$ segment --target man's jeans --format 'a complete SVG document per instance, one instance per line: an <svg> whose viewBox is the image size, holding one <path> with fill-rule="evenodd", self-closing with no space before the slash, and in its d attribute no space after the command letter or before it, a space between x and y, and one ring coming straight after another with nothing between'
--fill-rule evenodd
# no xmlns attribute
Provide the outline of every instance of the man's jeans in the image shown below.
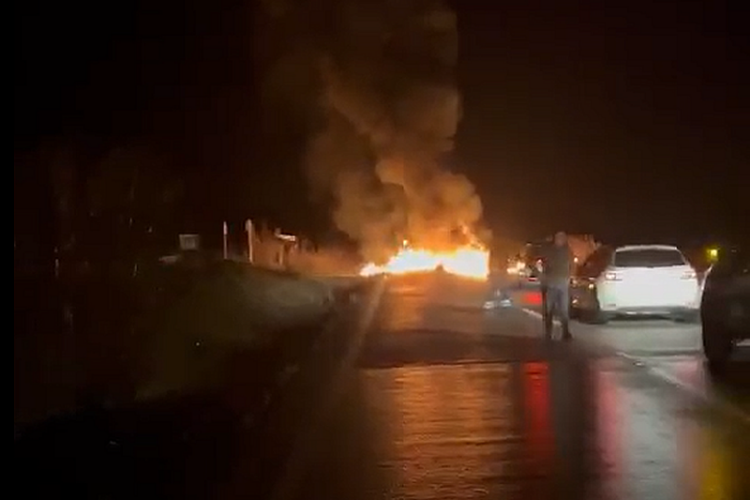
<svg viewBox="0 0 750 500"><path fill-rule="evenodd" d="M569 287L567 283L563 284L551 283L544 286L544 298L543 302L544 308L544 319L545 333L547 337L551 337L553 324L553 320L556 316L561 322L564 337L569 335Z"/></svg>

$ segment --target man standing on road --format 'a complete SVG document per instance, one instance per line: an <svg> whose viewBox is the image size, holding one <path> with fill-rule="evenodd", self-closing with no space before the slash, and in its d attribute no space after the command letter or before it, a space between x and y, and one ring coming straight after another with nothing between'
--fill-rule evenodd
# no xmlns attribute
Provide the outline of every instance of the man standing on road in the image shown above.
<svg viewBox="0 0 750 500"><path fill-rule="evenodd" d="M571 255L567 240L567 235L561 231L555 234L553 243L546 251L543 260L543 270L541 279L544 298L543 303L543 319L546 339L551 339L554 317L558 317L562 326L562 340L568 340L572 338L569 328L569 290L571 267Z"/></svg>

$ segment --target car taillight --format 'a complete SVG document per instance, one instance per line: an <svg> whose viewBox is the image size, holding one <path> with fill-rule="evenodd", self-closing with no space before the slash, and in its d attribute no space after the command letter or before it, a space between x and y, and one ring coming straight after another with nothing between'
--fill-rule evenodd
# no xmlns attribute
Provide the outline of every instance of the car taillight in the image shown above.
<svg viewBox="0 0 750 500"><path fill-rule="evenodd" d="M690 271L685 271L681 277L682 279L689 280L696 279L697 277L697 273L693 270L688 270Z"/></svg>
<svg viewBox="0 0 750 500"><path fill-rule="evenodd" d="M621 281L621 276L616 273L617 272L611 271L609 271L605 273L604 278L606 281Z"/></svg>

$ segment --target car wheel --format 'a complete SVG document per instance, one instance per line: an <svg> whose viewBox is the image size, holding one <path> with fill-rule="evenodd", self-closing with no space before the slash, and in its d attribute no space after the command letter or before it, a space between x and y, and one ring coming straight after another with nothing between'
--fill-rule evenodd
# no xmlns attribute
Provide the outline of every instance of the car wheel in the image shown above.
<svg viewBox="0 0 750 500"><path fill-rule="evenodd" d="M579 307L575 306L571 303L569 306L569 313L570 319L579 319L581 316L581 311Z"/></svg>
<svg viewBox="0 0 750 500"><path fill-rule="evenodd" d="M605 314L597 308L595 309L588 309L582 310L578 313L582 322L592 324L605 324L610 320L609 316Z"/></svg>
<svg viewBox="0 0 750 500"><path fill-rule="evenodd" d="M696 311L690 311L692 312L683 313L676 315L673 319L677 322L682 323L695 324L700 322L700 314Z"/></svg>
<svg viewBox="0 0 750 500"><path fill-rule="evenodd" d="M704 322L703 325L702 339L704 354L706 358L709 370L713 373L721 372L726 365L731 355L733 344L731 337L721 328L716 325Z"/></svg>

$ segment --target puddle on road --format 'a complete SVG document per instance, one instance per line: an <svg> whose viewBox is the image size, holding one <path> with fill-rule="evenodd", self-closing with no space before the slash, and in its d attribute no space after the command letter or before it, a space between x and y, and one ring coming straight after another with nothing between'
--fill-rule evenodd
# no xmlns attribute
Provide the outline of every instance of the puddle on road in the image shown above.
<svg viewBox="0 0 750 500"><path fill-rule="evenodd" d="M621 368L624 363L615 359L561 359L467 365L413 366L360 370L355 388L348 393L329 429L328 446L320 451L320 461L306 483L311 498L382 498L443 499L453 498L558 499L570 498L654 500L675 499L698 500L739 499L748 491L744 471L750 457L748 434L711 414L700 418L684 410L694 404L678 392L661 388L654 391L635 388L627 379L648 377L641 370ZM334 478L326 470L336 471Z"/></svg>

